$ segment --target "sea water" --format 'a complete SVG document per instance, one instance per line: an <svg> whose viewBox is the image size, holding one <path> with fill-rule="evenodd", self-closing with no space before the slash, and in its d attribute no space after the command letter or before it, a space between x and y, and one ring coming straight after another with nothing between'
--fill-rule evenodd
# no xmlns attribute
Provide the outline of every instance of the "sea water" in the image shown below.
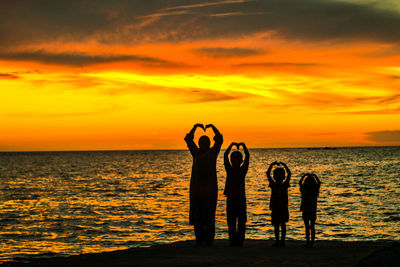
<svg viewBox="0 0 400 267"><path fill-rule="evenodd" d="M189 187L192 158L187 150L170 151L128 151L0 153L0 261L7 261L16 258L48 257L107 251L135 247L140 247L194 238L192 227L188 225ZM269 239L273 237L273 229L270 223L270 212L268 208L270 193L265 172L272 161L285 161L292 172L291 186L289 190L289 206L290 216L286 239L304 240L304 227L300 210L300 196L298 182L304 172L313 172L318 175L322 183L318 204L317 239L350 241L359 240L400 240L400 147L369 147L364 148L308 149L251 149L250 167L246 179L247 210L248 216L246 239ZM217 165L219 195L216 216L216 238L227 238L227 231L225 205L226 201L223 191L226 176L223 167L223 151L220 152Z"/></svg>

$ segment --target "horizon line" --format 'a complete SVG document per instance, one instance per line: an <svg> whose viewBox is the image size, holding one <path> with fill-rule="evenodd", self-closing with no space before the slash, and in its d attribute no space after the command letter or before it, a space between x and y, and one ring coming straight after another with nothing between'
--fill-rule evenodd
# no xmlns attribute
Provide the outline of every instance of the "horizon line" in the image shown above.
<svg viewBox="0 0 400 267"><path fill-rule="evenodd" d="M187 148L177 149L154 149L148 148L150 149L105 149L83 150L78 150L80 149L74 150L20 150L0 151L0 153L26 153L49 152L111 152L134 151L180 151L187 150ZM400 145L368 145L362 146L315 146L293 147L260 147L248 148L249 150L264 149L322 149L320 150L328 149L326 150L332 149L355 148L361 148L394 147L400 147Z"/></svg>

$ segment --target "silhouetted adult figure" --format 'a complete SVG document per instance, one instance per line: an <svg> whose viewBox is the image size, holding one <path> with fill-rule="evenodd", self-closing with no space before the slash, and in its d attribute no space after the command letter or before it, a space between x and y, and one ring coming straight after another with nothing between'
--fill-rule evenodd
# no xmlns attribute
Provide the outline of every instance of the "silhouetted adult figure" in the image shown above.
<svg viewBox="0 0 400 267"><path fill-rule="evenodd" d="M185 140L193 159L192 171L190 185L190 200L189 223L190 225L194 225L194 230L197 244L202 245L211 245L214 239L215 233L215 215L217 200L218 188L217 184L216 165L217 157L220 151L223 141L223 137L215 126L211 124L206 125L205 127L201 124L196 124L188 134L186 135ZM194 133L198 127L202 128L204 131L208 128L212 129L215 135L213 139L215 142L212 148L210 146L210 140L205 134L199 138L199 146L196 145L194 141Z"/></svg>

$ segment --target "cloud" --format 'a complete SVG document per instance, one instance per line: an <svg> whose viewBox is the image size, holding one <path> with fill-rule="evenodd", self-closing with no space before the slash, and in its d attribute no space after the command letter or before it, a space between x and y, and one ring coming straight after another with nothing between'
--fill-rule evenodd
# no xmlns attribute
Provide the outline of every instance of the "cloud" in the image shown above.
<svg viewBox="0 0 400 267"><path fill-rule="evenodd" d="M36 117L52 119L54 118L73 117L91 116L98 115L108 114L109 113L123 109L125 107L123 107L119 105L113 105L115 106L106 107L101 109L88 111L78 112L66 112L60 113L56 112L52 113L48 112L17 112L3 114L6 116L15 117L25 118Z"/></svg>
<svg viewBox="0 0 400 267"><path fill-rule="evenodd" d="M380 48L372 52L367 53L363 54L366 56L373 57L389 57L394 56L399 54L400 48L400 43L398 42L396 43L391 45L385 48L380 47Z"/></svg>
<svg viewBox="0 0 400 267"><path fill-rule="evenodd" d="M241 3L248 2L254 2L254 0L223 0L221 1L207 2L195 4L190 4L174 6L174 7L165 8L165 10L188 9L199 8L209 7L212 6L225 5Z"/></svg>
<svg viewBox="0 0 400 267"><path fill-rule="evenodd" d="M263 12L227 12L223 13L218 13L210 14L207 16L214 17L219 17L236 16L242 16L257 15L261 15L266 14Z"/></svg>
<svg viewBox="0 0 400 267"><path fill-rule="evenodd" d="M394 94L396 95L392 95L387 97L383 97L377 102L380 104L384 104L395 103L400 102L400 94Z"/></svg>
<svg viewBox="0 0 400 267"><path fill-rule="evenodd" d="M191 89L182 89L168 88L170 89L163 88L169 91L165 91L162 93L171 94L175 95L173 101L177 101L183 103L198 103L221 102L238 100L249 97L254 96L250 94L241 93L230 91L223 92L219 91L200 89L202 90L195 89L189 90Z"/></svg>
<svg viewBox="0 0 400 267"><path fill-rule="evenodd" d="M381 131L369 132L365 133L367 139L375 142L384 143L388 143L399 144L400 142L400 130L387 130L385 131Z"/></svg>
<svg viewBox="0 0 400 267"><path fill-rule="evenodd" d="M41 50L36 51L26 51L6 53L0 53L0 59L15 61L32 61L47 64L61 65L79 67L89 65L108 63L125 61L126 62L130 62L139 63L143 65L155 67L174 67L182 65L180 64L156 58L134 55L91 55L84 53L69 52L53 53Z"/></svg>
<svg viewBox="0 0 400 267"><path fill-rule="evenodd" d="M264 52L255 49L245 48L235 47L231 48L217 47L203 47L205 48L200 48L193 50L195 53L203 55L210 57L220 58L241 57L253 56L254 55L262 54Z"/></svg>
<svg viewBox="0 0 400 267"><path fill-rule="evenodd" d="M330 113L344 115L371 115L400 114L400 97L398 94L382 96L375 96L361 97L348 95L344 92L337 92L329 90L336 85L329 85L322 83L309 84L302 81L290 85L302 89L297 91L286 90L284 83L268 90L268 91L281 99L285 99L286 102L290 101L293 106L307 106L313 108L322 113L326 111ZM384 108L383 104L397 105L397 107L390 107Z"/></svg>
<svg viewBox="0 0 400 267"><path fill-rule="evenodd" d="M0 73L0 79L17 79L20 77L14 74L4 73Z"/></svg>
<svg viewBox="0 0 400 267"><path fill-rule="evenodd" d="M276 95L285 100L284 102L290 101L293 106L297 106L302 107L306 106L315 108L318 112L322 112L325 110L321 110L322 105L325 108L329 107L340 108L351 107L355 105L354 99L350 97L346 96L342 94L328 91L321 91L321 87L318 85L316 90L310 87L310 90L305 91L301 92L302 91L297 92L278 88L275 88L268 90L272 93ZM300 82L295 85L301 88L304 83Z"/></svg>
<svg viewBox="0 0 400 267"><path fill-rule="evenodd" d="M257 33L272 33L282 38L315 41L331 41L335 40L352 41L366 40L397 44L400 42L400 13L394 8L382 8L370 3L352 3L341 1L306 0L254 1L213 1L207 2L196 0L185 1L183 5L176 5L177 1L154 0L142 1L117 0L113 1L103 0L93 1L89 0L73 1L33 0L10 1L10 0L0 1L0 9L2 13L0 28L0 45L15 49L27 44L40 44L50 42L83 42L95 40L104 44L113 44L117 43L132 44L163 42L173 42L221 38L241 37Z"/></svg>
<svg viewBox="0 0 400 267"><path fill-rule="evenodd" d="M251 93L234 91L232 90L226 90L222 91L202 88L188 87L183 87L163 86L137 81L132 81L130 82L119 82L118 87L104 88L98 88L96 89L98 93L110 96L116 96L134 94L139 92L142 93L150 94L154 92L160 95L165 96L168 101L177 101L183 103L198 103L211 102L230 101L253 97L261 97Z"/></svg>
<svg viewBox="0 0 400 267"><path fill-rule="evenodd" d="M249 94L233 92L222 92L210 90L197 90L193 89L189 94L184 94L184 100L185 102L194 103L215 102L224 101L236 100L251 96Z"/></svg>
<svg viewBox="0 0 400 267"><path fill-rule="evenodd" d="M251 62L247 63L243 63L232 65L235 67L264 67L268 68L273 67L311 67L318 66L322 65L317 63L299 62Z"/></svg>
<svg viewBox="0 0 400 267"><path fill-rule="evenodd" d="M343 112L340 114L358 115L379 115L396 114L400 114L400 108L395 108L391 109L381 109L371 110L357 111L347 112Z"/></svg>

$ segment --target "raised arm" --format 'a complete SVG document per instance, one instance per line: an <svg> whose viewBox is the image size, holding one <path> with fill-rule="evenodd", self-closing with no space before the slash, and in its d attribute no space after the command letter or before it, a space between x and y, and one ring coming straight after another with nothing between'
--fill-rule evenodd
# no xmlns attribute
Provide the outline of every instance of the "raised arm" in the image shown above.
<svg viewBox="0 0 400 267"><path fill-rule="evenodd" d="M215 135L221 135L221 134L217 128L212 124L209 124L205 126L205 129L209 128L213 128L212 129Z"/></svg>
<svg viewBox="0 0 400 267"><path fill-rule="evenodd" d="M233 146L237 144L233 142L228 146L228 147L225 152L224 155L224 163L225 167L230 167L231 165L229 159L229 154Z"/></svg>
<svg viewBox="0 0 400 267"><path fill-rule="evenodd" d="M188 148L192 155L194 155L195 152L198 147L197 146L194 141L194 134L198 126L199 127L204 129L204 126L201 124L195 124L188 134L186 135L184 139L188 147Z"/></svg>
<svg viewBox="0 0 400 267"><path fill-rule="evenodd" d="M271 176L271 172L274 165L278 164L276 161L272 163L271 163L266 173L268 180L270 183L274 183L275 182Z"/></svg>
<svg viewBox="0 0 400 267"><path fill-rule="evenodd" d="M313 173L314 174L311 174L313 178L314 178L317 183L317 185L320 185L321 183L317 175Z"/></svg>
<svg viewBox="0 0 400 267"><path fill-rule="evenodd" d="M242 142L237 145L242 146L246 157L247 159L249 156L249 152L247 148L247 147L244 142Z"/></svg>
<svg viewBox="0 0 400 267"><path fill-rule="evenodd" d="M287 174L287 175L286 179L284 183L286 183L288 185L290 184L291 172L290 170L285 163L281 162L280 161L280 166L281 164L284 168Z"/></svg>
<svg viewBox="0 0 400 267"><path fill-rule="evenodd" d="M193 136L194 139L194 134L197 128L199 127L203 129L203 130L205 129L203 125L203 124L198 123L196 124L195 124L188 134L189 135Z"/></svg>
<svg viewBox="0 0 400 267"><path fill-rule="evenodd" d="M317 191L317 195L318 197L319 193L321 183L319 179L316 174L311 174L311 175L315 180L317 184L317 188L316 193Z"/></svg>
<svg viewBox="0 0 400 267"><path fill-rule="evenodd" d="M223 142L223 137L222 135L216 127L212 124L209 124L205 126L205 129L209 128L213 128L212 129L215 135L214 138L213 137L215 143L214 144L213 148L215 148L219 154L219 152Z"/></svg>
<svg viewBox="0 0 400 267"><path fill-rule="evenodd" d="M242 142L237 145L242 146L245 154L245 158L243 163L243 167L244 165L247 169L249 164L249 159L250 155L248 150L247 147L244 142Z"/></svg>
<svg viewBox="0 0 400 267"><path fill-rule="evenodd" d="M303 182L305 178L308 174L307 173L303 175L299 181L299 186L302 187L303 183Z"/></svg>
<svg viewBox="0 0 400 267"><path fill-rule="evenodd" d="M304 180L308 175L308 173L305 173L301 178L299 181L299 188L301 193L303 191L303 187L304 183L303 185Z"/></svg>

